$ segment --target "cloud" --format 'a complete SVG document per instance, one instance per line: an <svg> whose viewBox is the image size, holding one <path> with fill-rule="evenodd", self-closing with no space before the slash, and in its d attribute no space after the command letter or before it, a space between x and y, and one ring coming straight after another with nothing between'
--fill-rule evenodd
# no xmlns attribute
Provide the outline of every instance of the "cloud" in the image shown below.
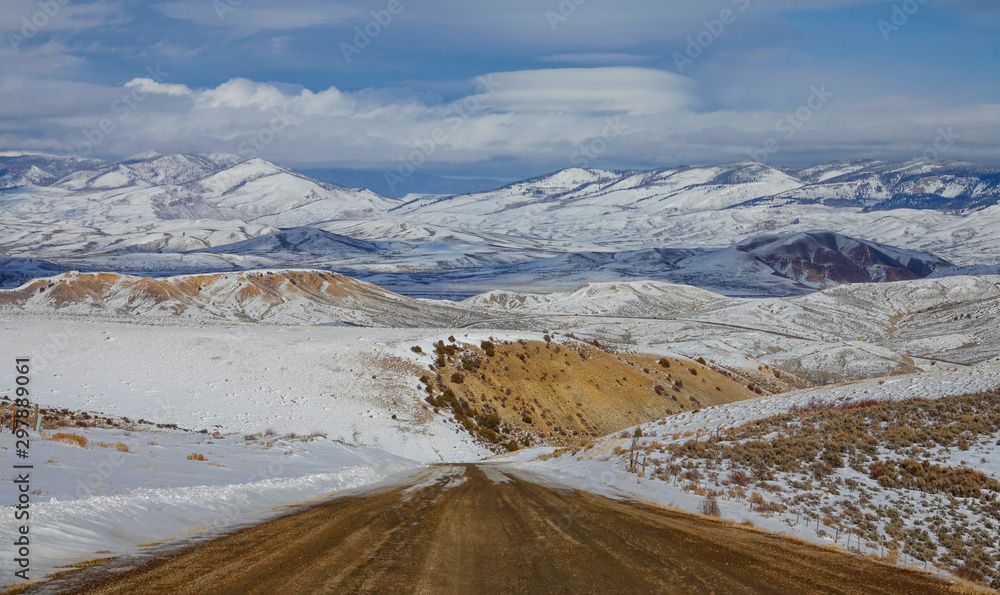
<svg viewBox="0 0 1000 595"><path fill-rule="evenodd" d="M605 167L651 167L680 163L745 160L772 138L781 146L766 162L795 164L835 157L913 158L932 145L943 126L961 137L946 157L1000 164L995 138L1000 137L1000 104L951 105L891 95L855 103L836 91L821 104L807 100L813 89L808 83L801 90L801 110L705 109L696 84L678 74L632 67L554 69L496 73L468 82L469 92L453 102L433 102L417 96L376 89L348 93L334 87L319 91L236 78L214 87L200 89L148 76L138 77L120 88L53 81L24 80L0 83L0 145L11 150L33 150L64 154L82 149L93 156L122 156L147 151L226 151L298 166L313 165L395 169L418 151L422 161L438 167L465 168L502 161L551 169L573 166L582 147L602 146L590 165ZM787 118L799 113L794 125Z"/></svg>
<svg viewBox="0 0 1000 595"><path fill-rule="evenodd" d="M552 55L539 58L539 61L544 62L585 65L594 66L619 65L630 65L644 63L654 59L654 57L634 54L608 52L610 53L573 53Z"/></svg>
<svg viewBox="0 0 1000 595"><path fill-rule="evenodd" d="M582 113L605 112L634 114L673 111L689 107L693 102L693 81L682 76L658 70L629 67L606 67L602 68L550 69L502 73L493 75L498 83L498 88L489 99L489 103L510 112L563 112Z"/></svg>
<svg viewBox="0 0 1000 595"><path fill-rule="evenodd" d="M323 2L315 0L283 2L278 5L268 2L248 0L219 0L210 2L203 0L180 0L157 5L156 8L166 16L176 19L191 21L198 24L216 27L235 27L248 33L264 30L291 30L336 24L346 22L364 12L355 7L336 2Z"/></svg>
<svg viewBox="0 0 1000 595"><path fill-rule="evenodd" d="M107 24L126 22L127 18L118 4L104 1L85 3L74 2L70 3L57 1L49 3L35 2L26 2L18 0L0 0L0 32L13 34L28 38L35 37L39 32L70 31L83 30Z"/></svg>

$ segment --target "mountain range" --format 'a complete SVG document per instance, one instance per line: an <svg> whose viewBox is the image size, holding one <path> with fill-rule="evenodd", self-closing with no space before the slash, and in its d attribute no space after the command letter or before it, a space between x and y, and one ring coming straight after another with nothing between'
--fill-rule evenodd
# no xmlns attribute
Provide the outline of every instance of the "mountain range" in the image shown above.
<svg viewBox="0 0 1000 595"><path fill-rule="evenodd" d="M321 181L260 159L244 160L234 155L150 154L115 161L35 156L0 157L0 282L8 287L45 273L73 270L160 276L259 269L308 267L339 271L411 295L465 297L494 288L571 288L586 282L649 279L690 284L732 295L792 295L842 283L893 281L971 272L996 273L1000 251L1000 169L950 161L883 162L866 160L830 162L803 169L783 169L752 162L628 172L570 169L485 192L452 196L423 196L404 201Z"/></svg>

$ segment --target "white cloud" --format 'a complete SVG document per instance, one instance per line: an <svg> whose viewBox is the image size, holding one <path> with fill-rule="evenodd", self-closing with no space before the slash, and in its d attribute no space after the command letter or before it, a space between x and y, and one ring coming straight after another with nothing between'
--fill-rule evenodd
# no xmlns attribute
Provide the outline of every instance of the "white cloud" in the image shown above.
<svg viewBox="0 0 1000 595"><path fill-rule="evenodd" d="M488 99L489 103L513 112L567 112L578 113L605 112L639 114L672 111L688 108L693 104L693 81L682 76L658 70L629 67L606 67L602 68L545 69L493 74L499 85L497 91Z"/></svg>
<svg viewBox="0 0 1000 595"><path fill-rule="evenodd" d="M640 64L654 59L654 57L642 55L623 53L611 53L574 53L550 55L538 59L542 62L572 64L596 66L621 65L625 65Z"/></svg>
<svg viewBox="0 0 1000 595"><path fill-rule="evenodd" d="M207 90L143 77L116 88L51 81L26 80L0 83L0 146L12 150L41 150L60 154L80 145L104 118L114 125L92 154L120 156L147 151L226 151L259 156L281 163L393 168L422 146L428 163L448 166L506 160L554 169L572 165L572 155L582 144L608 133L609 121L617 119L622 130L612 132L600 166L654 166L682 162L712 162L745 159L769 137L777 138L782 148L768 163L793 163L839 156L916 157L935 141L940 126L952 126L960 138L947 157L995 163L1000 160L995 141L1000 135L1000 104L952 106L891 96L852 104L845 95L836 95L787 139L775 127L787 114L786 110L707 110L702 108L696 87L686 78L662 71L630 67L560 69L499 73L486 77L487 85L472 80L469 95L450 103L432 103L414 96L376 90L351 93L332 88L318 92L237 78ZM123 118L113 106L125 92L139 99ZM810 88L802 88L803 103Z"/></svg>
<svg viewBox="0 0 1000 595"><path fill-rule="evenodd" d="M146 93L153 94L175 96L193 96L194 92L186 85L161 83L149 78L136 78L123 85L127 88L136 88Z"/></svg>

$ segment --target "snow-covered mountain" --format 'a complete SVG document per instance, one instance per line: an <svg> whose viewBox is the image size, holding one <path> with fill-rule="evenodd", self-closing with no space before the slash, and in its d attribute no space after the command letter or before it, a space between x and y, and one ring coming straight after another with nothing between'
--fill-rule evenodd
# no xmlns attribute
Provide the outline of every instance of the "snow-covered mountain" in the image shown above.
<svg viewBox="0 0 1000 595"><path fill-rule="evenodd" d="M145 250L152 252L164 252L166 243L186 251L246 240L285 227L316 224L334 219L353 219L373 217L398 203L369 191L344 188L316 180L259 159L244 160L234 155L148 154L112 163L89 160L36 157L0 158L6 189L0 190L0 254L27 256L78 256L82 254ZM165 225L176 231L176 240L157 231ZM199 237L206 242L181 240L181 238ZM225 234L216 234L219 229L230 230Z"/></svg>
<svg viewBox="0 0 1000 595"><path fill-rule="evenodd" d="M396 205L398 201L380 196L370 191L349 189L319 181L260 159L251 159L187 184L185 188L219 207L232 209L245 220L265 223L278 227L290 227L310 225L334 219L361 219L378 215Z"/></svg>
<svg viewBox="0 0 1000 595"><path fill-rule="evenodd" d="M243 160L238 156L229 154L202 154L204 155L147 153L134 156L121 161L77 170L55 181L52 186L74 190L99 190L118 189L132 186L145 187L171 185L180 185L197 180L235 165Z"/></svg>
<svg viewBox="0 0 1000 595"><path fill-rule="evenodd" d="M461 196L413 201L395 209L402 216L411 215L414 220L449 224L462 220L475 226L493 221L510 221L513 230L522 231L526 225L541 224L556 216L569 220L581 217L603 217L610 227L621 229L615 215L628 210L632 215L721 209L802 186L802 182L776 169L753 161L713 167L686 167L643 172L616 173L597 170L570 169L484 193ZM518 217L529 217L527 221L518 222Z"/></svg>
<svg viewBox="0 0 1000 595"><path fill-rule="evenodd" d="M411 201L392 210L390 216L412 222L560 241L590 241L627 250L652 246L676 248L724 247L755 236L829 229L863 240L933 253L962 264L978 263L987 255L1000 252L1000 169L956 162L921 160L903 163L868 161L831 162L804 169L779 169L753 162L704 167L684 167L642 172L610 172L594 170L569 170L484 193Z"/></svg>
<svg viewBox="0 0 1000 595"><path fill-rule="evenodd" d="M781 170L753 161L706 167L685 167L639 172L614 172L572 169L478 194L412 201L398 208L397 212L417 214L420 221L447 213L472 218L526 209L541 213L558 212L571 216L584 207L598 215L603 207L607 216L619 209L626 208L649 214L685 212L747 207L757 204L821 204L883 209L920 208L973 211L1000 203L1000 169L952 161L917 160L908 162L842 161L821 164L810 168Z"/></svg>
<svg viewBox="0 0 1000 595"><path fill-rule="evenodd" d="M0 156L0 190L31 185L43 186L51 184L73 171L100 166L103 162L99 160L91 159L53 157L37 155L19 155L17 156Z"/></svg>
<svg viewBox="0 0 1000 595"><path fill-rule="evenodd" d="M997 205L1000 198L1000 169L947 160L916 160L907 162L838 162L795 172L808 184L762 200L770 204L818 202L825 205L860 207L871 210L887 210L904 208L973 211Z"/></svg>
<svg viewBox="0 0 1000 595"><path fill-rule="evenodd" d="M1000 264L1000 174L998 169L948 161L837 161L800 169L781 169L753 162L632 172L569 169L486 192L450 197L426 197L406 202L323 182L260 159L243 160L233 155L146 154L115 162L25 156L0 158L0 242L0 256L46 259L65 269L160 274L296 267L337 269L398 290L450 286L443 295L466 296L499 287L523 290L535 283L541 290L576 287L584 283L648 279L693 285L734 295L790 295L845 282L890 281L960 273ZM835 230L839 236L814 234L815 230Z"/></svg>
<svg viewBox="0 0 1000 595"><path fill-rule="evenodd" d="M248 222L270 217L274 225L288 227L293 219L302 226L334 219L369 217L397 205L398 201L380 196L370 191L351 189L319 181L260 159L245 160L235 155L144 154L120 161L108 163L91 160L30 157L0 158L0 174L9 178L6 188L17 188L16 192L0 194L0 208L9 209L8 200L19 197L44 204L36 212L52 215L70 215L67 220L76 221L98 209L111 222L134 219L138 213L125 210L125 206L145 205L148 210L140 214L151 220L189 218L194 210L218 219L241 219ZM53 213L52 197L65 204Z"/></svg>

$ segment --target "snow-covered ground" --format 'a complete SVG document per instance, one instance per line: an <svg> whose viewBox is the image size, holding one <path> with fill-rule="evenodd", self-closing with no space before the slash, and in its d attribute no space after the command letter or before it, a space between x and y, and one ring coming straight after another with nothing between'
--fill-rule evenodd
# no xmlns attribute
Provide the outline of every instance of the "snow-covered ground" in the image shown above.
<svg viewBox="0 0 1000 595"><path fill-rule="evenodd" d="M429 352L432 341L448 337L451 332L413 329L368 329L339 327L165 326L87 322L17 320L0 321L0 362L31 355L34 365L32 383L35 402L47 407L63 407L162 423L173 423L187 429L232 432L261 432L271 427L280 434L321 432L336 440L373 447L397 455L429 462L475 460L489 454L450 418L426 409L418 379L419 362L430 363L429 355L420 360L409 348L420 343ZM0 386L13 386L13 368L0 369Z"/></svg>
<svg viewBox="0 0 1000 595"><path fill-rule="evenodd" d="M251 522L259 522L290 504L378 482L421 466L416 462L371 448L346 446L323 437L297 438L261 435L257 440L247 441L242 433L217 436L179 431L130 431L94 428L66 428L44 432L48 441L32 433L29 459L16 461L31 464L30 484L33 489L27 522L15 519L9 506L0 517L0 534L12 537L23 523L30 526L30 578L37 580L67 565L105 557L140 553L151 544L222 531ZM0 486L2 502L17 502L17 486L6 464ZM17 568L11 555L0 558L0 586L12 580ZM13 459L14 437L5 432L0 439L0 456L6 462ZM59 431L86 438L87 445L51 440ZM204 460L188 459L198 453Z"/></svg>
<svg viewBox="0 0 1000 595"><path fill-rule="evenodd" d="M764 482L753 481L742 498L717 498L722 518L738 522L749 522L764 529L826 545L848 547L846 533L858 530L846 522L838 533L839 520L831 526L819 522L821 517L837 518L848 504L857 504L861 512L894 509L902 511L900 531L919 531L939 516L949 523L965 522L978 531L995 529L995 520L980 506L979 498L957 498L905 489L882 489L878 482L848 466L836 469L829 481L816 483L809 473L775 473ZM833 405L868 401L895 402L916 399L934 399L991 391L1000 388L1000 365L986 365L946 372L928 373L797 391L783 395L727 404L679 414L641 426L643 436L638 443L640 449L656 443L665 446L703 440L748 423L819 403ZM630 447L634 428L598 441L594 446L552 456L554 449L531 449L503 457L509 464L558 479L579 489L634 498L699 514L709 489L725 495L734 488L727 473L740 467L722 461L709 472L700 460L666 454L658 447L651 449L646 476L652 476L667 464L701 471L697 479L646 477L627 470L627 454L617 454ZM976 437L963 448L931 448L926 458L938 466L973 469L1000 481L1000 433ZM781 513L755 511L750 502L750 492L757 492L764 502L789 502L785 496L804 496L802 508L789 507ZM886 554L885 546L851 534L850 549L873 555ZM910 550L902 549L899 562L923 567ZM886 461L899 460L899 454L880 446L877 456ZM876 523L887 523L889 518L882 514ZM741 469L752 477L754 469Z"/></svg>

